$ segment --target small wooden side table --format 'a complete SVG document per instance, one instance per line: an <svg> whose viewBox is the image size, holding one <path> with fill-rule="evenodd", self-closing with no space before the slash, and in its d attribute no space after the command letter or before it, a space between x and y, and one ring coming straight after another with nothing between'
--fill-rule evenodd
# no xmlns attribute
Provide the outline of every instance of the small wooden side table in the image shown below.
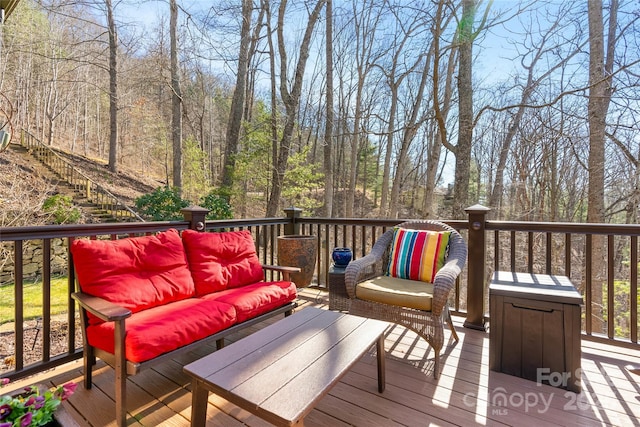
<svg viewBox="0 0 640 427"><path fill-rule="evenodd" d="M489 366L491 370L497 371L562 388L579 393L581 389L581 307L583 299L568 278L563 276L521 273L500 271L494 273L490 286L490 345Z"/></svg>
<svg viewBox="0 0 640 427"><path fill-rule="evenodd" d="M336 311L348 311L350 302L345 286L345 268L331 266L328 273L329 301L329 309Z"/></svg>

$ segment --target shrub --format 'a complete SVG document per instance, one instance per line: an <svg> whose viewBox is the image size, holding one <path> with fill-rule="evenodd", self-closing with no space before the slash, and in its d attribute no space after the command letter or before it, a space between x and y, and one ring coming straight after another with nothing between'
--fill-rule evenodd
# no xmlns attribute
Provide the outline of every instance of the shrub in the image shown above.
<svg viewBox="0 0 640 427"><path fill-rule="evenodd" d="M232 210L227 200L227 198L220 194L215 190L200 199L200 206L209 209L209 212L206 217L208 220L227 219L233 218Z"/></svg>
<svg viewBox="0 0 640 427"><path fill-rule="evenodd" d="M58 194L47 198L43 204L43 211L51 215L55 224L64 224L75 223L80 219L81 215L79 209L74 206L71 197Z"/></svg>
<svg viewBox="0 0 640 427"><path fill-rule="evenodd" d="M183 217L180 211L183 208L187 207L189 203L181 198L178 194L177 189L167 186L163 188L158 188L152 193L144 195L136 199L135 204L139 213L150 218L155 221L160 221L183 220Z"/></svg>

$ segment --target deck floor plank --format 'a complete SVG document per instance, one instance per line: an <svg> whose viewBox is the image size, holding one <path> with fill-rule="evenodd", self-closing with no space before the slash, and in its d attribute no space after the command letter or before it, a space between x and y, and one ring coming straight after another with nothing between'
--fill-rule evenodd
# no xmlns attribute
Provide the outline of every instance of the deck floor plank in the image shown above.
<svg viewBox="0 0 640 427"><path fill-rule="evenodd" d="M312 427L377 426L532 426L640 426L640 377L628 373L623 366L635 362L640 363L640 350L582 340L582 393L578 394L505 374L488 370L490 334L462 328L463 319L453 318L460 339L458 343L451 342L447 331L440 378L433 379L433 350L412 332L391 324L386 333L386 388L383 394L378 393L375 348L368 352L316 406L305 419L305 425ZM129 379L127 386L129 426L188 426L191 413L191 379L183 373L182 366L214 351L216 346L206 345L176 359L160 364ZM35 382L50 385L78 382L76 393L63 404L68 414L83 427L115 427L114 371L100 362L94 374L94 388L84 391L82 380L82 363L77 361L11 385L16 389ZM207 426L222 427L268 427L268 423L214 394L209 394L207 411ZM316 289L305 289L300 292L298 311L308 304L327 309L328 295ZM279 319L274 318L233 335L226 340L226 346Z"/></svg>

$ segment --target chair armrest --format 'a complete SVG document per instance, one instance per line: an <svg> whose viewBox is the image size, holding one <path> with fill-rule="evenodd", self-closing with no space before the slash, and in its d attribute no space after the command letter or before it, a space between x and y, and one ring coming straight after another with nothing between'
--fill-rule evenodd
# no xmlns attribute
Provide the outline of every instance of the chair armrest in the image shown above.
<svg viewBox="0 0 640 427"><path fill-rule="evenodd" d="M301 268L288 266L262 265L263 270L267 270L279 272L282 276L282 280L287 281L291 281L291 276L290 278L291 273L301 272Z"/></svg>
<svg viewBox="0 0 640 427"><path fill-rule="evenodd" d="M345 288L350 299L355 299L355 290L356 284L369 278L374 277L383 273L382 258L385 252L389 246L393 238L393 229L385 232L375 243L370 253L364 257L353 261L348 264L345 270Z"/></svg>
<svg viewBox="0 0 640 427"><path fill-rule="evenodd" d="M432 305L432 311L435 316L439 316L446 305L450 292L454 285L457 278L461 272L466 262L467 254L467 247L463 239L460 234L452 231L449 252L445 265L436 273L434 280L434 295Z"/></svg>
<svg viewBox="0 0 640 427"><path fill-rule="evenodd" d="M125 319L131 316L132 312L128 309L108 301L102 298L90 295L80 292L71 293L72 298L77 301L80 306L92 314L104 321L117 321Z"/></svg>

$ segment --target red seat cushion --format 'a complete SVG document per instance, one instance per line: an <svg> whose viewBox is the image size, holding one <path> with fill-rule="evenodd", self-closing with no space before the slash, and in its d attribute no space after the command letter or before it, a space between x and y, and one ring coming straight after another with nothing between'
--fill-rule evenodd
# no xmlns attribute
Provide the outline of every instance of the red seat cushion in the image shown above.
<svg viewBox="0 0 640 427"><path fill-rule="evenodd" d="M184 230L182 236L191 272L195 285L196 295L200 296L229 288L234 288L262 281L264 276L261 264L256 253L255 246L251 233L247 230L226 232L197 232L193 230Z"/></svg>
<svg viewBox="0 0 640 427"><path fill-rule="evenodd" d="M190 298L136 313L126 320L126 332L125 345L126 359L133 362L143 362L216 333L231 326L235 323L235 308L231 305L219 301ZM90 345L96 347L113 354L114 350L114 331L115 323L109 322L87 327L87 338Z"/></svg>
<svg viewBox="0 0 640 427"><path fill-rule="evenodd" d="M279 281L275 282L263 282L223 291L207 295L203 299L218 301L233 305L236 309L237 321L242 322L272 310L296 299L297 295L297 290L295 283L287 281Z"/></svg>
<svg viewBox="0 0 640 427"><path fill-rule="evenodd" d="M85 293L100 297L136 312L193 296L195 291L193 280L190 272L181 238L176 230L172 229L152 236L135 237L116 240L74 240L71 247L77 279L81 290ZM92 318L92 323L96 323L97 319Z"/></svg>

